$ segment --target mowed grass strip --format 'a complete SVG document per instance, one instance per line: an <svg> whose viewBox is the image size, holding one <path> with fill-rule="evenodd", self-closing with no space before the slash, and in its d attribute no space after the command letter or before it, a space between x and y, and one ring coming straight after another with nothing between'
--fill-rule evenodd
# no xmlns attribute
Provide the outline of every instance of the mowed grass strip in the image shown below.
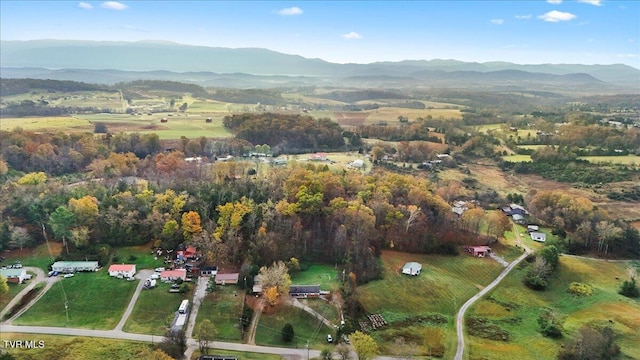
<svg viewBox="0 0 640 360"><path fill-rule="evenodd" d="M37 303L14 322L17 325L21 325L69 327L75 327L91 329L101 329L105 330L114 328L120 320L134 292L137 282L111 278L105 268L97 272L81 272L70 278L61 278ZM68 306L68 322L66 317L65 302Z"/></svg>
<svg viewBox="0 0 640 360"><path fill-rule="evenodd" d="M622 156L591 156L579 157L579 159L586 160L592 163L598 164L599 163L606 163L628 165L633 165L640 166L640 157L635 155L626 155Z"/></svg>
<svg viewBox="0 0 640 360"><path fill-rule="evenodd" d="M203 320L208 318L214 324L216 331L215 339L221 341L226 341L241 342L240 323L240 319L242 311L242 291L236 286L231 285L227 286L216 286L214 291L206 296L200 306L196 323L194 334L197 334L197 330Z"/></svg>
<svg viewBox="0 0 640 360"><path fill-rule="evenodd" d="M164 267L164 257L157 257L151 253L150 245L142 245L140 246L135 246L123 247L115 249L112 259L113 264L118 264L122 263L127 264L135 264L137 271L144 269L154 269L158 267Z"/></svg>
<svg viewBox="0 0 640 360"><path fill-rule="evenodd" d="M291 277L292 284L297 285L320 285L320 289L334 292L339 290L342 274L337 272L337 271L333 266L320 264L309 265L304 271L296 271Z"/></svg>
<svg viewBox="0 0 640 360"><path fill-rule="evenodd" d="M182 300L187 299L191 302L193 286L190 292L183 294L169 292L171 284L163 283L157 280L157 287L152 289L143 289L140 294L129 318L122 329L127 332L158 335L164 335L173 320Z"/></svg>
<svg viewBox="0 0 640 360"><path fill-rule="evenodd" d="M78 130L87 131L93 131L93 127L87 120L69 116L52 116L50 117L34 117L12 118L3 118L0 122L0 130L6 131L10 131L18 127L29 131L42 132L49 131L51 132L60 131L64 132L74 130L77 132Z"/></svg>
<svg viewBox="0 0 640 360"><path fill-rule="evenodd" d="M617 335L616 340L621 347L624 354L631 358L640 358L640 301L626 298L617 293L622 281L627 278L627 263L616 263L562 256L559 268L551 279L549 290L540 292L531 290L524 286L523 280L529 268L517 268L493 291L470 309L468 316L487 318L509 332L511 337L509 342L493 341L471 336L468 347L469 353L479 358L485 357L501 359L517 358L524 359L554 358L565 340L553 340L540 335L537 319L541 309L552 308L565 317L565 337L569 337L577 332L580 327L589 323L612 327ZM592 296L572 296L567 290L572 281L591 285L594 291Z"/></svg>
<svg viewBox="0 0 640 360"><path fill-rule="evenodd" d="M299 348L305 347L308 341L311 347L321 346L326 344L326 334L334 334L335 330L328 327L323 323L303 310L282 303L273 308L268 310L268 312L261 315L257 326L256 337L256 344L261 345L271 346L294 347ZM290 343L286 343L282 341L281 333L282 329L286 323L292 324L294 331L294 340Z"/></svg>

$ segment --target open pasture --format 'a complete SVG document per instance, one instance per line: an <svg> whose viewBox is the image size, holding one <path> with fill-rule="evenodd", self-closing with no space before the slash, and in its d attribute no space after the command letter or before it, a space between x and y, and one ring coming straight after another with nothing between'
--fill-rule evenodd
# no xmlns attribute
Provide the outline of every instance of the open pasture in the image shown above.
<svg viewBox="0 0 640 360"><path fill-rule="evenodd" d="M459 109L446 109L442 108L424 109L416 109L396 107L381 107L377 109L362 111L367 114L365 125L375 125L381 121L385 121L390 125L396 125L400 124L398 120L399 115L406 117L411 121L413 121L419 117L426 118L430 116L434 118L455 119L461 119L462 115Z"/></svg>
<svg viewBox="0 0 640 360"><path fill-rule="evenodd" d="M239 326L242 313L242 290L234 285L228 285L226 286L216 286L214 291L208 294L203 300L199 309L194 332L195 333L203 320L208 319L215 325L216 331L216 340L224 341L239 342L241 341L240 327Z"/></svg>
<svg viewBox="0 0 640 360"><path fill-rule="evenodd" d="M72 327L109 330L114 328L120 320L138 282L111 278L105 268L97 272L81 272L70 278L59 279L57 283L32 307L21 316L13 322L17 325ZM65 304L68 304L68 321L65 312Z"/></svg>
<svg viewBox="0 0 640 360"><path fill-rule="evenodd" d="M561 344L582 326L588 323L611 326L616 334L616 340L627 358L639 358L640 351L640 302L620 296L617 292L622 281L627 278L627 263L617 263L562 256L559 268L552 277L549 290L539 292L526 288L522 281L528 269L517 268L492 292L473 306L467 316L485 318L510 333L510 341L496 341L469 336L467 351L474 358L510 359L516 357L520 359L530 359L555 358ZM555 340L543 337L539 331L537 320L539 312L545 308L552 308L565 317L565 339ZM593 286L593 294L589 296L579 296L570 294L567 290L572 282L584 283Z"/></svg>
<svg viewBox="0 0 640 360"><path fill-rule="evenodd" d="M35 117L13 118L2 118L0 122L0 130L9 131L19 127L25 130L37 132L56 132L60 131L65 132L93 132L93 127L90 122L84 119L68 116L60 116L58 117Z"/></svg>
<svg viewBox="0 0 640 360"><path fill-rule="evenodd" d="M640 157L635 155L631 155L617 156L591 156L579 157L579 159L587 160L592 163L604 163L619 164L623 165L640 167Z"/></svg>

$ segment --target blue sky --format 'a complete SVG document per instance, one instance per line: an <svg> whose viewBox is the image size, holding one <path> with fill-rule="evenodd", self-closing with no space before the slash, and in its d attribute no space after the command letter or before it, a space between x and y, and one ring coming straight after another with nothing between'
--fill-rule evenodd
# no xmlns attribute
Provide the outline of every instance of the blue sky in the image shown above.
<svg viewBox="0 0 640 360"><path fill-rule="evenodd" d="M524 64L557 63L606 64L624 63L640 69L640 1L592 0L476 1L307 1L285 2L249 1L106 1L29 1L1 0L0 5L0 40L62 39L135 41L146 40L164 40L187 44L217 47L257 47L340 63L364 63L410 59L455 59L465 61L506 61Z"/></svg>

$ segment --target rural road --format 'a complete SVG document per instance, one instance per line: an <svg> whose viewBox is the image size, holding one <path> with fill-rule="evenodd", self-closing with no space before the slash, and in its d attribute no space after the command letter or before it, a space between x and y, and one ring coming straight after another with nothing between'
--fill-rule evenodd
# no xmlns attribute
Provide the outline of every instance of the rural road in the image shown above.
<svg viewBox="0 0 640 360"><path fill-rule="evenodd" d="M121 331L126 322L131 314L144 285L145 280L154 273L153 270L141 270L134 276L138 279L140 279L135 291L130 301L128 306L123 315L120 321L117 325L114 330Z"/></svg>
<svg viewBox="0 0 640 360"><path fill-rule="evenodd" d="M456 319L457 349L455 357L455 360L462 360L465 346L464 341L464 316L468 308L483 296L495 288L521 261L525 259L530 252L528 248L524 247L525 251L521 256L509 264L498 277L478 293L463 304L458 313ZM519 234L515 236L519 238Z"/></svg>
<svg viewBox="0 0 640 360"><path fill-rule="evenodd" d="M2 311L2 315L11 310L12 307L18 302L32 289L38 284L42 282L46 282L43 289L21 309L3 323L11 324L13 320L20 316L36 303L61 277L46 277L43 270L33 267L28 267L24 269L37 273L36 279L32 279L30 284L12 299L12 300Z"/></svg>
<svg viewBox="0 0 640 360"><path fill-rule="evenodd" d="M25 267L25 270L30 271L36 273L36 277L30 281L30 283L13 298L0 312L0 319L2 319L6 313L10 311L21 298L25 295L39 283L46 279L44 273L41 269L33 267Z"/></svg>

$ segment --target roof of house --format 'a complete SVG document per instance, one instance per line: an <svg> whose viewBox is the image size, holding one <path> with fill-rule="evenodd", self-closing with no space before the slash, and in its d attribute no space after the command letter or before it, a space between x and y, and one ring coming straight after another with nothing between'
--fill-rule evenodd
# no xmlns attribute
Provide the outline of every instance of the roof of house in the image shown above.
<svg viewBox="0 0 640 360"><path fill-rule="evenodd" d="M319 293L320 291L320 285L291 285L289 289L289 293Z"/></svg>
<svg viewBox="0 0 640 360"><path fill-rule="evenodd" d="M186 277L186 269L177 269L173 270L165 270L160 273L160 277L162 278L173 277Z"/></svg>
<svg viewBox="0 0 640 360"><path fill-rule="evenodd" d="M88 266L97 267L98 265L98 261L58 261L53 264L53 266L58 267L84 267Z"/></svg>
<svg viewBox="0 0 640 360"><path fill-rule="evenodd" d="M23 269L0 269L0 274L7 278L15 277L19 277L27 270Z"/></svg>
<svg viewBox="0 0 640 360"><path fill-rule="evenodd" d="M117 271L122 271L126 272L131 271L135 271L135 264L114 264L109 267L108 272Z"/></svg>
<svg viewBox="0 0 640 360"><path fill-rule="evenodd" d="M190 254L194 254L198 251L197 250L194 246L187 246L186 250L185 248L185 253Z"/></svg>
<svg viewBox="0 0 640 360"><path fill-rule="evenodd" d="M533 239L533 237L542 238L546 238L546 234L541 232L531 232L530 235Z"/></svg>
<svg viewBox="0 0 640 360"><path fill-rule="evenodd" d="M218 281L223 281L228 282L233 281L237 282L239 277L239 273L228 273L224 274L218 273L215 278L217 282Z"/></svg>
<svg viewBox="0 0 640 360"><path fill-rule="evenodd" d="M420 263L416 262L408 262L403 266L403 270L406 269L416 269L414 268L421 269L422 267L422 265Z"/></svg>
<svg viewBox="0 0 640 360"><path fill-rule="evenodd" d="M492 249L488 246L470 246L468 247L474 250L472 251L479 252L484 252L489 251Z"/></svg>
<svg viewBox="0 0 640 360"><path fill-rule="evenodd" d="M524 220L524 217L522 215L518 214L513 214L512 217L514 221L523 220Z"/></svg>

